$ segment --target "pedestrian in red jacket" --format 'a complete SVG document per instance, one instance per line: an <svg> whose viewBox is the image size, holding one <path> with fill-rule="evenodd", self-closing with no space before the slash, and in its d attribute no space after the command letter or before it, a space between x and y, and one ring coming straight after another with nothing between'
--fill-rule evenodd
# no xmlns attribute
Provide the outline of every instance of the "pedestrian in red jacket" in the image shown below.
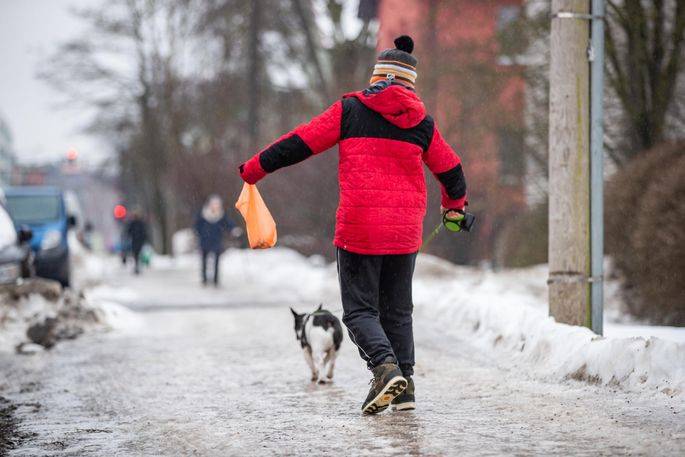
<svg viewBox="0 0 685 457"><path fill-rule="evenodd" d="M466 186L460 158L445 141L415 90L417 59L411 55L414 45L411 37L401 36L395 40L396 47L380 52L368 89L346 95L308 123L298 126L240 166L241 177L251 185L280 168L295 164L339 144L339 181L340 195L334 243L337 248L337 261L344 313L343 320L354 343L373 374L372 387L362 407L364 413L378 413L392 404L395 410L415 409L413 374L414 352L412 321L412 279L416 257L421 244L423 219L426 211L426 190L422 163L426 164L442 187L442 210L451 218L459 218L466 203Z"/></svg>

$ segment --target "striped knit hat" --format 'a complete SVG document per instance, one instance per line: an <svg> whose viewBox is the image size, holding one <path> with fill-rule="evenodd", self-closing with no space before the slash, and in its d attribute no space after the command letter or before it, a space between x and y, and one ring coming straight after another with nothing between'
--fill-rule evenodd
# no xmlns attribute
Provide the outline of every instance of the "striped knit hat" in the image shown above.
<svg viewBox="0 0 685 457"><path fill-rule="evenodd" d="M411 55L414 45L412 38L406 35L402 35L394 40L395 48L382 51L378 57L370 82L372 85L381 80L396 80L401 83L413 88L417 75L416 71L417 59Z"/></svg>

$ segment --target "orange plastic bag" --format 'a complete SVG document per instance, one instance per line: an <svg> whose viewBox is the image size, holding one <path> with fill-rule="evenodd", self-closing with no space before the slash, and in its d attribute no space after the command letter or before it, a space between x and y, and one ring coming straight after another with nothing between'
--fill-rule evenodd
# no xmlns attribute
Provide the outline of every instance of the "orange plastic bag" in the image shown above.
<svg viewBox="0 0 685 457"><path fill-rule="evenodd" d="M276 244L277 238L276 224L255 185L245 183L235 206L245 220L249 244L251 249L267 249L272 247Z"/></svg>

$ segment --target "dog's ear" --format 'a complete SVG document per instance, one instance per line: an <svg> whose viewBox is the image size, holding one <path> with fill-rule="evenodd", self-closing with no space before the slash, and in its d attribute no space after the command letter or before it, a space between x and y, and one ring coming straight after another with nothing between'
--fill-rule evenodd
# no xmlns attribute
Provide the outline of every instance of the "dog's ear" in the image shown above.
<svg viewBox="0 0 685 457"><path fill-rule="evenodd" d="M320 304L319 303L318 309L317 307L316 311L320 311L322 310L322 306L324 305Z"/></svg>
<svg viewBox="0 0 685 457"><path fill-rule="evenodd" d="M294 317L295 318L297 319L299 316L299 314L291 307L290 306L290 310Z"/></svg>

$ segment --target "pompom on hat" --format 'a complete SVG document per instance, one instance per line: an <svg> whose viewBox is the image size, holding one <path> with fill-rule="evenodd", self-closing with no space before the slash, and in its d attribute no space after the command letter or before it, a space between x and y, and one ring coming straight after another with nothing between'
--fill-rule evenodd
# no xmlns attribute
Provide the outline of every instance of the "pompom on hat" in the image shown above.
<svg viewBox="0 0 685 457"><path fill-rule="evenodd" d="M379 55L376 62L370 82L372 85L382 80L396 81L413 88L417 77L416 67L418 62L416 58L411 54L414 48L414 43L412 38L406 35L402 35L394 40L395 48L382 51Z"/></svg>

